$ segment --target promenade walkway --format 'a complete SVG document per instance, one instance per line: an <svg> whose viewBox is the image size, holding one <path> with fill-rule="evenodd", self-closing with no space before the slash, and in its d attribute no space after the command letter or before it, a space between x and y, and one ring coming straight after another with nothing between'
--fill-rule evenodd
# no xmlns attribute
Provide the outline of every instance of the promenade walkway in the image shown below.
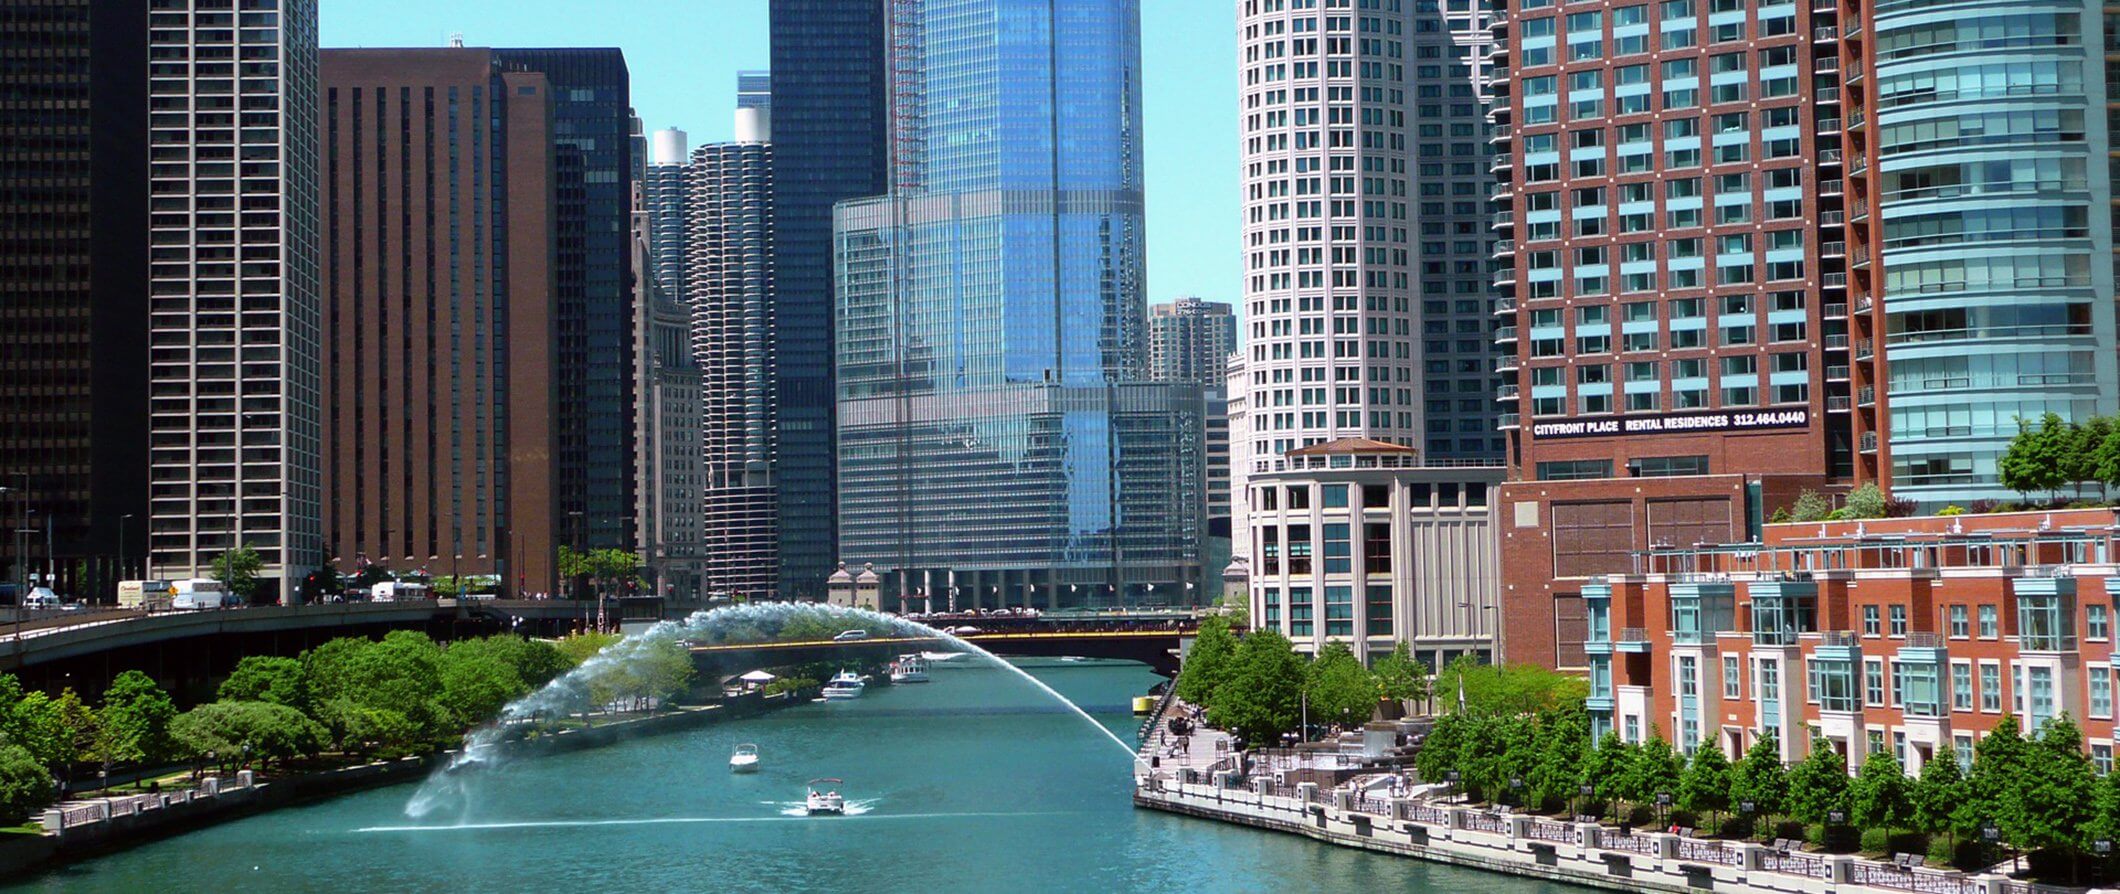
<svg viewBox="0 0 2120 894"><path fill-rule="evenodd" d="M1231 749L1232 737L1224 731L1207 727L1201 710L1173 696L1167 700L1163 711L1151 718L1151 728L1142 743L1139 756L1161 772L1170 773L1188 769L1204 773L1217 769L1218 763L1227 766L1233 753ZM1180 717L1191 725L1189 731L1183 735L1172 734L1169 720Z"/></svg>

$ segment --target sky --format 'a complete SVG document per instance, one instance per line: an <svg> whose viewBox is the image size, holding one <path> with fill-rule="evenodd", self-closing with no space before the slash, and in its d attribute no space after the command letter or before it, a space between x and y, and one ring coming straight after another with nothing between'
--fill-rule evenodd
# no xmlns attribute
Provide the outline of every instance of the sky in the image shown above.
<svg viewBox="0 0 2120 894"><path fill-rule="evenodd" d="M618 3L571 0L320 0L321 41L324 47L442 47L456 33L471 47L618 46L629 64L634 105L649 132L671 126L687 131L693 146L730 137L736 71L769 67L767 0L630 0ZM1228 0L1142 0L1148 227L1148 300L1155 303L1187 295L1236 303L1241 285L1240 214L1234 4Z"/></svg>

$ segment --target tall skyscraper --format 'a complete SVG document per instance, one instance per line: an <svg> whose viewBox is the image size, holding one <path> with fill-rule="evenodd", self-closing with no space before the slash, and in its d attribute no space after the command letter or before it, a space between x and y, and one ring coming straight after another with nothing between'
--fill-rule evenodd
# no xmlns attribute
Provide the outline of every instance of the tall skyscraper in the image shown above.
<svg viewBox="0 0 2120 894"><path fill-rule="evenodd" d="M317 10L313 0L256 0L238 11L224 1L160 0L150 14L149 69L151 172L151 551L158 577L203 576L222 552L248 544L263 560L260 599L289 599L308 571L325 559L321 528L320 307L318 292Z"/></svg>
<svg viewBox="0 0 2120 894"><path fill-rule="evenodd" d="M614 48L493 49L503 71L541 72L553 93L555 225L559 240L554 258L560 401L554 424L558 434L555 476L564 526L560 542L579 548L630 547L635 528L635 316L630 224L634 152L631 121L629 75L622 52Z"/></svg>
<svg viewBox="0 0 2120 894"><path fill-rule="evenodd" d="M689 152L686 132L675 129L664 129L653 133L641 187L643 212L647 215L647 237L649 244L647 277L655 281L664 297L682 306L689 305L685 289L686 203L686 175Z"/></svg>
<svg viewBox="0 0 2120 894"><path fill-rule="evenodd" d="M770 70L744 70L737 73L737 90L736 105L739 110L770 110L772 99L772 80Z"/></svg>
<svg viewBox="0 0 2120 894"><path fill-rule="evenodd" d="M707 593L753 598L775 594L779 576L776 477L778 425L775 405L776 353L775 263L770 254L774 224L771 133L767 110L756 106L737 109L735 140L695 149L685 174L685 296L690 308L692 350L702 383L699 464L703 559L701 585Z"/></svg>
<svg viewBox="0 0 2120 894"><path fill-rule="evenodd" d="M889 195L840 204L837 221L840 540L844 558L893 570L898 593L957 594L957 604L1096 603L1169 599L1198 580L1201 458L1198 386L1145 383L1138 3L1134 1L968 0L891 7L892 161Z"/></svg>
<svg viewBox="0 0 2120 894"><path fill-rule="evenodd" d="M1496 28L1496 88L1509 94L1494 110L1504 184L1496 193L1497 269L1502 364L1516 379L1499 392L1510 440L1511 479L1502 491L1507 659L1588 669L1597 681L1610 655L1583 655L1583 584L1595 575L1632 573L1634 552L1658 546L1740 542L1757 537L1761 522L1807 487L1820 487L1853 471L1836 32L1832 8L1791 2L1725 3L1673 0L1570 12L1547 0L1519 0ZM1593 681L1593 699L1611 696Z"/></svg>
<svg viewBox="0 0 2120 894"><path fill-rule="evenodd" d="M780 414L776 495L781 547L778 590L783 596L820 598L836 557L833 353L834 305L832 214L835 202L881 194L886 190L885 3L837 0L771 0L771 105L775 113L773 180L776 341L777 378L773 403Z"/></svg>
<svg viewBox="0 0 2120 894"><path fill-rule="evenodd" d="M1999 484L1997 461L2023 418L2035 423L2047 411L2073 421L2120 412L2120 372L2116 372L2112 151L2113 18L2081 3L1954 3L1945 8L1853 0L1840 5L1839 59L1850 76L1846 96L1849 275L1852 279L1857 476L1928 509L2019 496Z"/></svg>
<svg viewBox="0 0 2120 894"><path fill-rule="evenodd" d="M499 575L504 593L559 593L555 556L561 522L552 465L558 433L554 250L557 242L552 83L539 72L501 70L491 49L335 49L322 52L324 245L326 489L325 532L340 570L351 572L363 561L448 575Z"/></svg>
<svg viewBox="0 0 2120 894"><path fill-rule="evenodd" d="M118 579L141 574L147 550L149 440L148 131L148 13L143 0L9 0L0 3L0 33L8 34L5 66L0 66L0 211L0 361L0 497L0 579L22 584L30 571L59 573L58 592L82 598L111 599ZM15 529L36 528L34 538Z"/></svg>
<svg viewBox="0 0 2120 894"><path fill-rule="evenodd" d="M1235 316L1229 304L1188 297L1150 306L1147 331L1149 376L1157 381L1182 381L1220 388L1225 380L1224 368L1229 356L1237 347Z"/></svg>
<svg viewBox="0 0 2120 894"><path fill-rule="evenodd" d="M710 557L703 541L701 484L705 477L701 468L703 378L694 358L692 310L668 297L655 277L643 276L636 280L640 376L636 388L645 403L637 415L637 467L640 477L637 539L653 594L691 602L706 594L704 569ZM636 270L653 268L649 208L636 214L634 249Z"/></svg>
<svg viewBox="0 0 2120 894"><path fill-rule="evenodd" d="M1253 456L1268 456L1345 437L1374 438L1415 447L1431 458L1497 458L1502 450L1495 428L1488 262L1491 239L1480 204L1491 179L1481 117L1486 108L1476 63L1488 42L1484 7L1464 0L1438 5L1391 0L1360 13L1237 0L1241 76L1246 324L1254 429L1234 436L1251 439Z"/></svg>

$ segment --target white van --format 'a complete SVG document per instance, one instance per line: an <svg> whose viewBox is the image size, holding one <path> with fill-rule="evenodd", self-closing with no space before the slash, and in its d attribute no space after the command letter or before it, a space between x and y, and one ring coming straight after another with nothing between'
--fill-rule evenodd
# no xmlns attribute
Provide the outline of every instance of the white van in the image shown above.
<svg viewBox="0 0 2120 894"><path fill-rule="evenodd" d="M372 585L370 599L375 602L395 602L429 598L430 594L429 588L425 584L395 581L384 581Z"/></svg>
<svg viewBox="0 0 2120 894"><path fill-rule="evenodd" d="M39 586L33 588L27 597L23 600L22 607L26 609L40 609L47 610L58 609L63 606L63 601L50 588Z"/></svg>
<svg viewBox="0 0 2120 894"><path fill-rule="evenodd" d="M118 586L118 606L126 608L142 608L161 607L169 602L172 591L170 583L162 580L129 580L120 582Z"/></svg>
<svg viewBox="0 0 2120 894"><path fill-rule="evenodd" d="M170 589L172 610L189 610L219 609L233 604L233 596L224 584L216 580L195 578L173 582Z"/></svg>

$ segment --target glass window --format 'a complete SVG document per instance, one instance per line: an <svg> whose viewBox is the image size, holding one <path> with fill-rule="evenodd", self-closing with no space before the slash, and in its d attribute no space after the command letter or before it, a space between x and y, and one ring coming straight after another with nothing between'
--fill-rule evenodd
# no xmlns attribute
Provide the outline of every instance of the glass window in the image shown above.
<svg viewBox="0 0 2120 894"><path fill-rule="evenodd" d="M1348 586L1327 586L1326 591L1326 636L1353 636L1353 603L1352 588Z"/></svg>
<svg viewBox="0 0 2120 894"><path fill-rule="evenodd" d="M1372 637L1387 637L1393 635L1392 622L1393 610L1392 589L1390 585L1371 584L1366 587L1365 622L1366 635Z"/></svg>
<svg viewBox="0 0 2120 894"><path fill-rule="evenodd" d="M1980 686L1981 710L1988 712L1999 712L2001 708L2001 678L1999 665L1991 663L1985 663L1980 666Z"/></svg>
<svg viewBox="0 0 2120 894"><path fill-rule="evenodd" d="M1991 605L1983 605L1978 607L1979 629L1979 637L1985 639L1994 639L1999 636L1998 607Z"/></svg>
<svg viewBox="0 0 2120 894"><path fill-rule="evenodd" d="M2093 640L2105 640L2109 638L2109 610L2107 606L2099 604L2087 605L2086 628L2086 637Z"/></svg>
<svg viewBox="0 0 2120 894"><path fill-rule="evenodd" d="M1875 637L1881 635L1881 625L1880 610L1878 606L1868 605L1862 607L1862 628L1864 636Z"/></svg>
<svg viewBox="0 0 2120 894"><path fill-rule="evenodd" d="M1908 622L1907 607L1903 605L1892 605L1890 609L1890 632L1893 637L1902 637L1906 635Z"/></svg>
<svg viewBox="0 0 2120 894"><path fill-rule="evenodd" d="M2109 668L2101 666L2091 666L2088 670L2088 713L2091 718L2108 719L2112 717L2113 707L2113 680Z"/></svg>
<svg viewBox="0 0 2120 894"><path fill-rule="evenodd" d="M1968 638L1970 634L1970 621L1967 606L1960 604L1949 606L1950 637L1959 639Z"/></svg>
<svg viewBox="0 0 2120 894"><path fill-rule="evenodd" d="M1954 710L1968 711L1972 709L1973 695L1972 670L1970 664L1956 663L1951 667L1952 681L1952 705Z"/></svg>
<svg viewBox="0 0 2120 894"><path fill-rule="evenodd" d="M1739 657L1732 655L1725 655L1723 659L1723 696L1727 699L1740 699L1742 695L1742 683Z"/></svg>
<svg viewBox="0 0 2120 894"><path fill-rule="evenodd" d="M1885 697L1885 683L1883 663L1881 659L1867 659L1864 664L1865 684L1865 702L1871 706L1883 706Z"/></svg>

